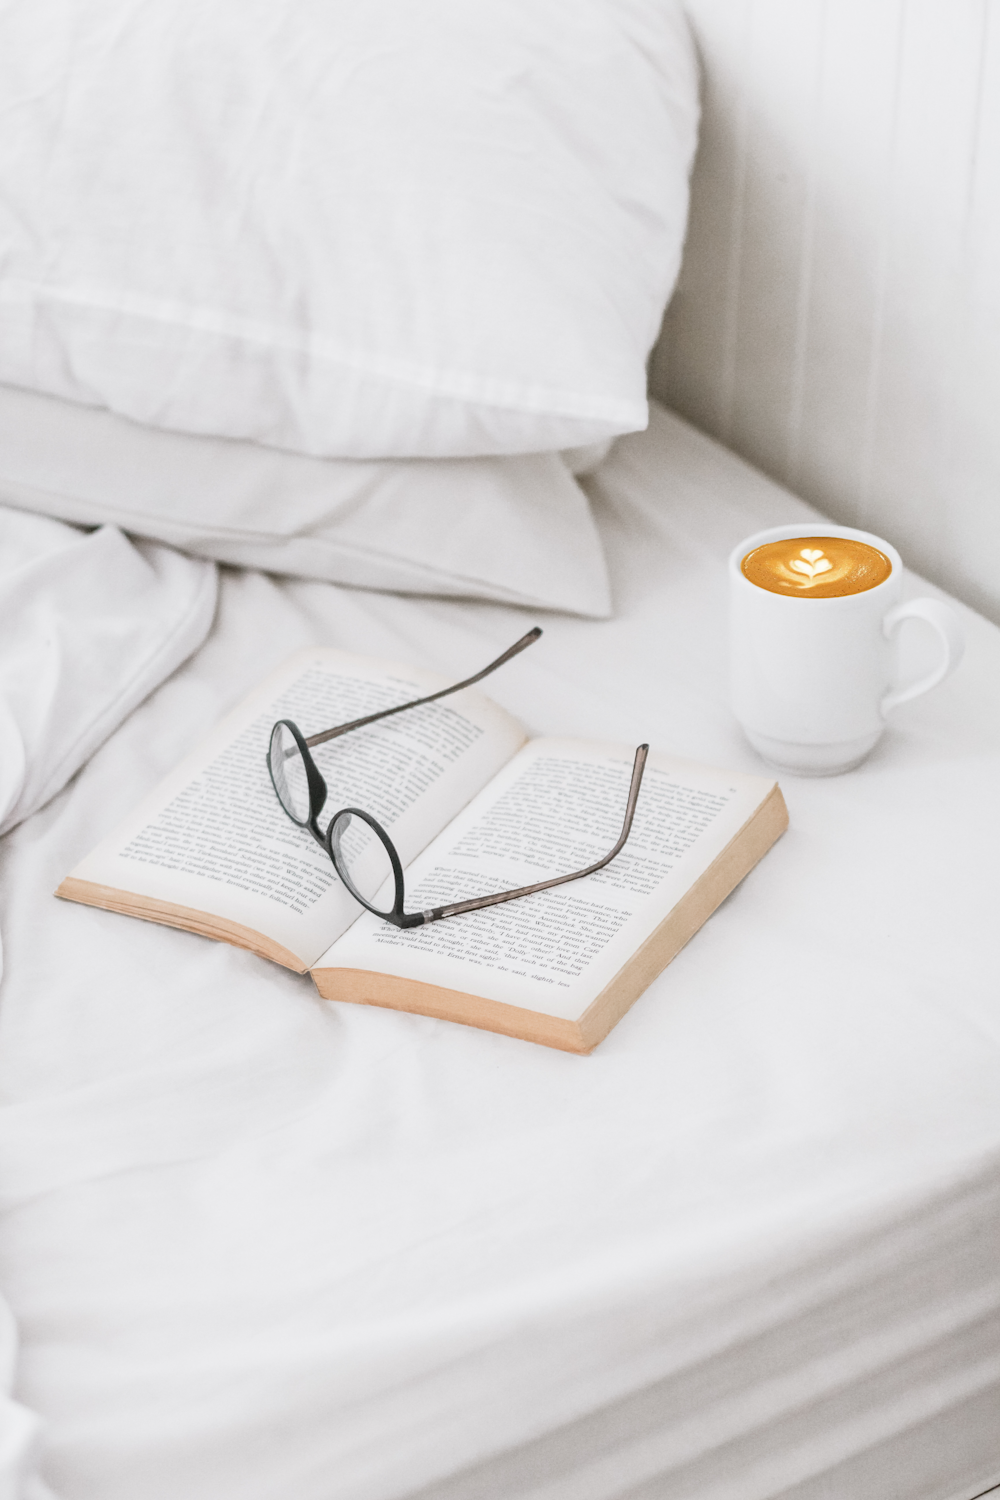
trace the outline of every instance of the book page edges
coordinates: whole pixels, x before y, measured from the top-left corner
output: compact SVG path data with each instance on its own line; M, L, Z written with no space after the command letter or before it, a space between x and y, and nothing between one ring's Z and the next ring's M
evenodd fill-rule
M707 869L577 1020L570 1020L397 976L352 969L324 968L311 971L319 993L325 999L384 1007L456 1022L579 1054L590 1053L788 827L788 812L777 784Z
M332 967L312 970L312 976L321 998L350 1003L377 1006L459 1023L576 1053L588 1052L576 1022L473 995L398 976L353 969Z
M308 964L291 951L256 931L229 920L152 897L137 894L68 875L54 892L57 897L187 931L245 949L301 974L307 972Z

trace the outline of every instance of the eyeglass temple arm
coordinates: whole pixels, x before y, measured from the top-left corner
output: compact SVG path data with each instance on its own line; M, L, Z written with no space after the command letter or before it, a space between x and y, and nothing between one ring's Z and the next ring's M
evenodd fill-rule
M630 834L637 800L649 751L649 744L641 744L636 751L622 831L619 839L607 855L586 868L524 887L427 910L421 914L425 923L487 907L550 888L591 874L607 865L623 848Z
M437 692L355 720L309 737L305 740L305 744L311 748L356 729L417 706L432 702L477 683L537 640L543 633L541 627L534 627L490 664L475 675Z

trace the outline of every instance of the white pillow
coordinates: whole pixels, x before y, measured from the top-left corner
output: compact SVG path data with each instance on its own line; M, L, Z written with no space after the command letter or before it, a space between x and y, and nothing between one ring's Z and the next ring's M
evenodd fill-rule
M646 425L645 367L680 261L697 116L696 66L685 22L674 0L127 0L8 0L0 9L0 265L0 381L102 407L163 428L250 439L310 455L346 457L433 456L526 452L580 445Z
M0 385L0 502L84 525L114 524L134 535L167 542L203 557L288 574L405 593L479 598L604 618L611 612L605 557L586 497L558 453L443 460L350 461L309 458L228 439L191 436L140 426L120 416Z

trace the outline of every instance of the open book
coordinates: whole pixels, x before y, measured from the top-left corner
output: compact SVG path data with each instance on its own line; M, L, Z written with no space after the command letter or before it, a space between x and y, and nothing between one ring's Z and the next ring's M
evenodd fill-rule
M788 817L778 785L769 779L704 768L655 752L649 757L629 841L609 866L581 880L485 909L402 931L364 910L342 884L326 852L284 814L274 794L264 759L274 721L290 717L309 734L448 686L444 678L322 647L298 652L247 698L59 885L58 896L186 929L241 946L312 977L324 998L380 1005L470 1024L576 1052L591 1051L784 830ZM406 870L407 909L414 911L523 885L587 866L612 848L621 830L634 748L549 738L530 741L513 717L472 688L317 746L313 754L330 790L321 822L348 804L368 811L388 829Z

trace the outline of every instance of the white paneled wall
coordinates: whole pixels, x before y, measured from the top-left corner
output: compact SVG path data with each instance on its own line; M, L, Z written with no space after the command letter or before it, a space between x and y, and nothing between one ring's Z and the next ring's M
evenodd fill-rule
M686 0L704 66L704 116L684 266L651 369L652 389L661 399L843 523L862 525L888 536L912 564L1000 621L1000 0Z

